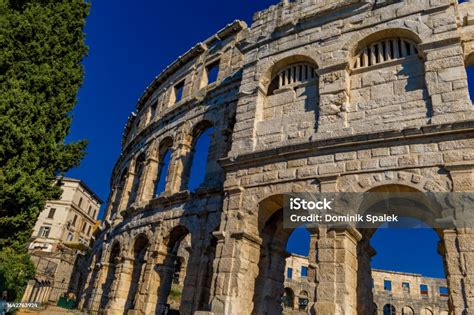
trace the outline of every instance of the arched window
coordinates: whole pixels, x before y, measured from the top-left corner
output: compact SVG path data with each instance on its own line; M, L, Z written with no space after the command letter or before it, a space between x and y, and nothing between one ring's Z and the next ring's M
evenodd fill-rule
M417 45L410 40L402 38L389 38L371 44L362 48L355 57L354 66L353 64L354 69L362 68L382 63L407 57L418 54Z
M309 301L308 294L306 291L301 291L299 295L298 303L299 305L299 310L306 310L308 306Z
M402 315L414 315L414 313L413 309L409 306L406 306L402 308Z
M396 315L396 310L394 306L390 304L386 304L383 308L383 315Z
M205 180L207 164L211 143L212 134L214 133L214 129L210 126L209 128L202 130L198 135L194 142L192 156L192 161L189 175L188 190L193 191L200 186Z
M293 88L297 86L308 82L312 82L316 79L316 75L315 68L311 65L307 63L297 63L289 66L280 71L272 80L269 87L267 95L273 95L276 90L283 88Z
M472 102L474 102L474 64L467 66L466 69L468 85L469 93L471 101Z
M292 289L290 288L285 288L283 297L282 298L285 309L286 308L294 309L294 293Z
M129 206L134 202L136 201L138 195L138 191L140 183L143 173L145 165L145 154L141 153L137 158L135 162L135 172L133 180L133 182L131 190L130 199L128 203Z
M171 148L167 147L162 153L160 152L159 164L158 169L158 180L156 181L155 190L155 195L158 196L163 192L165 191L166 187L167 176L168 174L171 157Z

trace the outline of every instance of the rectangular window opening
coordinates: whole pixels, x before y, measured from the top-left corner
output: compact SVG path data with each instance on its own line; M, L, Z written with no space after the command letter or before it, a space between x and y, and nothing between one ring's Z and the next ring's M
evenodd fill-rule
M308 267L304 266L302 266L301 271L301 277L307 277L308 275Z
M174 88L174 102L171 103L177 103L182 100L183 96L184 86L184 81L181 81L181 82L175 85Z
M392 291L392 284L390 280L384 280L384 290L387 291Z
M287 268L287 277L288 279L292 279L293 269L291 268Z
M207 80L207 84L209 85L218 80L219 68L219 61L216 61L206 66Z
M56 209L54 208L50 208L48 215L48 219L53 219L55 214Z

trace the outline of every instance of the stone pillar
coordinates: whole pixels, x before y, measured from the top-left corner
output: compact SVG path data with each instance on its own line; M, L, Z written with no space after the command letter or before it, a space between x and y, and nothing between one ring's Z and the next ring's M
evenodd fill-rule
M139 186L137 195L137 199L141 202L147 202L154 198L155 185L156 181L157 181L158 169L159 164L157 159L151 155L146 160L141 180Z
M109 294L110 298L107 306L105 311L107 315L112 314L123 314L127 300L131 282L131 278L133 269L133 259L128 257L123 257L122 262L116 267L115 274L115 280L113 284Z
M463 229L451 230L445 229L443 232L443 243L440 251L442 255L444 251L445 265L449 290L449 301L450 311L454 314L470 314L474 312L474 291L473 287L474 279L474 231L471 229Z
M102 298L103 293L103 287L107 280L107 276L110 265L109 263L102 263L99 270L96 272L98 273L95 280L91 285L92 289L90 300L87 304L87 310L99 310ZM94 268L98 268L95 265ZM110 293L104 293L109 295Z
M192 139L190 135L186 135L181 137L182 138L180 142L178 142L173 151L171 158L169 169L169 178L167 181L166 186L165 193L172 194L178 192L187 188L188 179L189 175L190 163L192 159Z
M426 57L425 66L425 70L426 86L431 100L433 123L464 119L462 112L471 110L472 106L467 85L466 84L467 77L465 68L463 51L461 45L448 40L443 40L436 42L430 42L425 45L421 44L419 45ZM451 118L441 117L447 115Z
M320 95L319 106L319 111L318 132L333 132L338 129L342 129L347 127L347 111L351 109L349 108L350 82L350 77L348 71L348 63L341 63L343 64L334 65L324 69L317 70L319 78L319 91Z
M158 301L158 290L160 286L160 278L158 272L158 263L165 260L166 253L159 251L155 251L157 252L152 252L147 260L147 263L145 267L144 272L146 276L142 284L139 289L141 294L136 304L136 309L140 309L144 314L152 314L156 312Z
M357 260L358 264L357 277L357 306L358 314L374 314L375 309L374 308L372 287L373 281L372 282L371 265L371 259L377 252L370 246L370 238L364 237L358 242L357 253Z
M211 304L211 311L216 314L226 314L230 315L251 314L254 306L253 299L254 295L255 281L258 275L258 265L260 257L260 248L262 243L261 239L245 232L238 232L227 236L222 232L217 232L213 234L218 238L216 257L214 264L214 294Z
M129 170L125 178L124 185L122 189L122 191L120 201L118 207L118 215L122 211L127 209L131 192L132 186L133 186L134 176L135 175L133 170Z
M317 259L318 269L317 267L316 282L317 282L315 310L316 314L334 315L347 314L357 314L357 272L358 268L357 257L357 243L361 238L361 234L353 227L346 225L332 226L329 231L324 227L319 228L317 247L318 252Z

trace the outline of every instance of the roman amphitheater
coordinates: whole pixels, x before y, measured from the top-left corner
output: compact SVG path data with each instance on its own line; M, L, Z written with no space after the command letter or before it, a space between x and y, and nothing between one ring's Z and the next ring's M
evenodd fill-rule
M291 192L361 192L380 191L465 192L474 190L474 113L468 89L466 68L474 63L474 3L449 0L286 0L255 14L251 26L235 21L185 53L158 75L142 94L124 129L121 154L114 168L105 220L92 252L89 272L81 297L80 308L90 313L123 314L281 314L285 279L286 244L291 231L282 227L283 194ZM307 276L311 290L307 313L324 315L383 314L382 306L374 302L370 263L375 252L369 243L375 229L366 230L342 224L308 228L311 236ZM423 219L434 228L440 239L438 250L443 258L448 290L449 314L474 314L474 233L470 228L435 221L432 209ZM204 134L211 135L204 181L190 189L191 166L197 153L196 144Z

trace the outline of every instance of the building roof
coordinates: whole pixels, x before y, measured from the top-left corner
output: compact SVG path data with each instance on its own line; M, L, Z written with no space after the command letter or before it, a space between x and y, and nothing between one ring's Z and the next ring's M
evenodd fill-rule
M78 183L91 194L92 197L96 199L99 203L101 205L105 202L90 188L85 183L85 182L79 179L72 178L68 177L59 177L58 179L63 182L76 182Z

